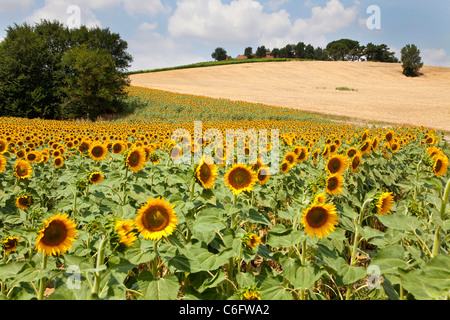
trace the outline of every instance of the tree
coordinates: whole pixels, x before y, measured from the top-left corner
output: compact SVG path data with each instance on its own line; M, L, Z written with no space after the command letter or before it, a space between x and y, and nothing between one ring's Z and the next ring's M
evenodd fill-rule
M274 58L276 58L280 57L280 49L278 48L273 48L271 54Z
M301 42L299 42L294 48L295 54L297 57L298 58L304 59L306 58L305 51L306 46L305 43Z
M214 52L211 54L212 58L216 60L217 61L221 61L226 60L228 56L226 50L220 47L217 47Z
M413 44L409 44L401 49L401 59L403 71L403 74L407 76L412 77L418 76L418 72L423 65L420 55L420 50Z
M115 72L115 64L114 60L107 50L98 48L92 49L88 49L87 45L84 44L79 47L72 47L64 56L61 63L62 68L66 70L67 77L64 80L64 85L62 89L65 94L65 98L62 104L61 115L65 118L72 118L84 116L93 119L102 114L109 113L114 113L119 111L118 105L115 100L119 97L127 95L124 88L127 84L125 79Z
M265 58L267 54L268 50L266 49L264 45L259 47L258 47L255 53L255 56L258 58Z
M390 49L387 45L383 44L379 45L376 45L372 43L368 43L366 47L364 49L364 54L366 57L367 61L389 62L398 62L398 60L395 56L395 52L391 52L389 51Z
M355 53L359 51L360 46L358 41L347 39L341 39L329 43L326 48L328 53L333 60L343 60L341 61L350 60L355 60Z
M119 35L106 29L95 28L89 29L84 26L78 29L69 29L59 22L44 20L33 26L27 24L10 26L7 30L6 38L0 45L0 110L0 115L32 118L37 117L52 119L69 116L74 117L86 116L86 110L68 113L62 110L72 93L68 89L68 82L94 81L89 78L81 79L76 77L81 73L75 73L76 65L67 65L68 61L75 63L77 59L69 59L65 56L75 48L83 46L92 54L88 58L97 62L89 72L93 74L106 71L99 60L112 61L112 68L107 69L109 74L97 79L104 82L109 77L115 78L116 88L112 89L107 82L96 83L104 90L108 90L110 107L103 106L100 110L115 110L120 111L120 100L123 96L124 89L128 84L127 77L123 73L130 65L132 58L126 51L127 43L120 39ZM93 55L102 53L98 58ZM97 101L93 101L93 105L98 105Z
M249 59L253 58L253 51L252 47L247 47L244 51L244 55Z

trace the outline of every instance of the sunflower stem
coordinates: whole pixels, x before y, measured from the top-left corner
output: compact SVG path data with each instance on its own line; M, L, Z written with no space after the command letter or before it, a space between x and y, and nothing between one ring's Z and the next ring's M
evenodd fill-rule
M97 259L96 266L97 271L94 274L94 285L92 293L98 296L99 294L99 290L101 279L101 271L97 270L103 265L104 261L105 247L107 237L103 234L102 234L97 255Z
M450 178L447 182L442 199L442 202L440 212L440 217L442 221L443 219L444 221L446 208L450 192ZM439 252L440 244L440 237L441 227L439 224L436 228L433 246L432 255L431 253L431 258L435 257Z
M158 277L158 257L159 259L158 252L158 246L159 240L154 240L154 243L153 247L155 254L155 256L153 260L152 272L154 279L157 279Z
M42 277L40 280L38 296L38 300L43 300L43 297L46 286L47 281L46 277ZM41 271L43 271L46 269L47 263L47 256L45 253L45 251L43 251L42 266Z
M127 165L126 168L124 182L123 191L122 204L125 205L126 199L126 190L127 186L128 174L129 169Z
M194 197L195 185L195 177L193 177L192 180L190 192L190 201L192 202Z
M422 157L417 165L416 172L416 179L415 183L414 188L413 202L415 202L417 198L417 193L418 189L417 187L419 179L420 173L420 166L423 160L423 155Z

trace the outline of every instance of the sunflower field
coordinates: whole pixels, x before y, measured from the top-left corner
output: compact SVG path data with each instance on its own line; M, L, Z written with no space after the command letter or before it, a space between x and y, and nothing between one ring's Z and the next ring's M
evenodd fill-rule
M450 299L449 214L450 176L448 172L450 149L439 131L420 127L359 127L333 122L317 115L282 108L130 87L131 101L142 106L129 116L113 121L62 121L0 117L0 228L1 250L0 275L1 299L15 300L44 299L77 300L100 299L142 300L375 300ZM279 168L273 173L270 162L251 161L248 150L256 142L243 136L244 145L232 144L246 151L245 163L240 163L234 157L234 147L215 148L211 154L204 154L199 162L188 164L175 161L183 154L183 144L189 144L193 154L207 149L211 141L204 138L196 139L193 128L195 120L203 120L203 130L214 128L224 133L226 129L279 129ZM270 136L266 145L257 151L270 153L275 149ZM172 133L180 127L192 133L173 137Z

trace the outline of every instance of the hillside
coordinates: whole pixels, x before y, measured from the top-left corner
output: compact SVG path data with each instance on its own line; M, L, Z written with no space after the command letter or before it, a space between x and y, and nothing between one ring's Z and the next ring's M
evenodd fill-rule
M362 62L289 61L291 62L280 62L242 64L138 74L130 76L132 85L183 93L202 95L215 98L224 98L298 109L330 115L365 122L382 122L403 125L423 126L450 132L450 68L425 66L421 70L423 76L416 78L408 78L402 75L401 64Z

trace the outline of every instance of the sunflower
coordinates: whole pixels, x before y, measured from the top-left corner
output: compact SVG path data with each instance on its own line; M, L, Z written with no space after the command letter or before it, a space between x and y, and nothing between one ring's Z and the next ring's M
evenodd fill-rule
M326 171L327 169L328 173L333 175L336 174L341 174L344 172L348 165L348 158L342 155L338 154L330 157L327 162L326 167Z
M356 154L352 159L350 165L352 173L353 172L358 172L358 168L361 163L361 156L358 154Z
M29 162L31 163L36 162L40 162L42 157L40 153L37 151L30 151L30 152L26 154L25 159Z
M137 239L136 233L134 231L135 227L134 220L118 220L115 222L115 226L114 228L117 232L120 237L120 243L124 243L127 247L131 246Z
M14 167L14 173L17 178L22 179L30 178L32 174L32 168L30 164L26 161L22 160L17 160Z
M17 197L16 202L15 201L16 206L20 209L25 210L32 204L32 196L30 195L25 195Z
M53 162L56 168L58 168L62 167L64 163L64 159L60 156L59 156L55 158L54 158Z
M261 242L261 238L255 234L253 233L251 233L246 235L242 238L242 242L246 248L252 250L256 248Z
M257 290L253 288L247 288L249 289L245 289L240 295L240 299L243 300L261 300L261 298Z
M111 146L111 150L113 154L119 154L123 152L126 148L125 144L121 141L117 141Z
M106 156L108 152L108 150L106 146L101 143L96 143L92 145L89 150L89 155L92 159L96 161L100 161L104 159Z
M5 253L5 255L9 254L11 252L15 252L17 249L17 245L20 239L18 237L14 236L8 236L4 241L3 239L2 244L6 250Z
M280 166L281 171L285 174L290 170L291 166L288 161L283 161Z
M362 155L366 154L370 154L371 150L371 145L372 141L369 139L368 138L360 148L359 150Z
M445 154L441 153L434 158L435 160L434 164L432 169L434 173L437 177L440 177L447 173L449 162L448 158Z
M0 139L0 154L5 152L6 151L8 146L8 142L4 139Z
M104 176L101 172L95 171L96 172L92 172L89 176L89 180L92 184L96 184L102 182L104 178Z
M336 174L336 175L330 175L326 181L326 192L330 194L335 195L339 194L342 190L343 182L343 178L341 175Z
M182 156L183 152L183 151L182 147L178 146L174 146L170 151L170 155L172 159L172 160L176 160L180 158Z
M296 160L298 161L296 162L301 162L305 161L308 157L308 149L305 147L300 147L300 151L299 152Z
M44 220L43 228L40 230L36 242L36 250L45 254L43 255L62 254L68 251L72 246L78 232L74 221L68 219L68 215L59 213L48 220Z
M139 171L144 167L145 163L146 155L145 150L141 147L133 147L128 153L126 157L126 164L130 170L134 172L135 173Z
M162 237L166 237L171 234L172 234L178 223L178 219L173 209L174 205L159 197L155 199L148 199L146 204L145 204L137 211L138 215L135 219L136 226L141 235L146 239L157 240Z
M359 153L359 150L356 148L352 147L348 149L346 155L347 153L348 158L352 159L355 155Z
M392 209L393 205L393 197L392 192L385 192L379 197L377 205L377 214L380 215L385 215L389 213Z
M385 140L389 143L391 143L393 140L395 136L395 133L391 130L389 130L385 135Z
M326 193L321 193L317 195L314 199L313 204L325 204L326 202Z
M6 169L7 161L5 157L1 154L0 155L0 173L4 172Z
M260 167L257 173L257 179L260 184L260 185L264 185L270 178L270 170L267 166L264 166Z
M290 166L293 166L294 165L297 158L297 155L293 152L289 152L284 156L284 160L288 162Z
M393 142L392 144L391 142L390 149L393 153L396 153L398 150L399 152L400 146L397 142Z
M78 151L81 153L88 152L91 147L91 142L88 140L82 140L80 144L78 146Z
M236 195L244 191L250 191L253 189L253 185L257 179L256 174L249 168L245 165L241 164L234 164L226 173L224 177L225 182L227 187Z
M325 237L335 230L335 226L338 225L338 216L334 204L328 203L330 204L314 204L303 212L303 216L301 222L305 229L305 233L313 237L317 236L319 239Z
M202 186L206 189L211 189L214 185L214 181L217 177L218 176L217 172L217 168L210 157L208 157L202 156L202 158L200 164L196 166L195 173L196 178L198 182L200 182Z

